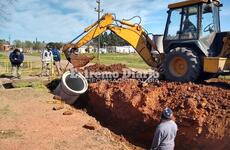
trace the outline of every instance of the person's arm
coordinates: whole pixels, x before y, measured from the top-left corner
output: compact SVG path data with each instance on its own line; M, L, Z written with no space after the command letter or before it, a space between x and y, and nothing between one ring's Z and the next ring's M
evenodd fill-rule
M10 53L9 58L12 63L13 61L12 55L14 54Z
M51 50L50 58L51 56L51 62L55 61L54 60L53 56L53 52Z
M61 54L58 50L57 55L58 53L58 59L60 62L61 58Z
M161 142L162 138L162 134L161 130L157 127L157 128L155 132L151 147L151 149L149 150L157 150L159 147L162 141Z
M10 55L10 59L11 63L14 63L12 64L17 63L17 61L14 56L15 54L12 52Z
M21 60L22 64L24 60L24 55L25 54L21 53Z
M45 54L46 56L46 51L44 49L41 55L42 59L42 61L45 61L45 56L46 58Z

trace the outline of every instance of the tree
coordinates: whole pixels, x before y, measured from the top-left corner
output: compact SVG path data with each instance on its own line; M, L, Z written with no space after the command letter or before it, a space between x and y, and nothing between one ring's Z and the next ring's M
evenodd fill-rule
M33 43L30 41L25 41L24 46L24 48L29 49L33 48Z
M45 42L41 42L39 41L35 42L27 41L24 42L19 40L15 40L14 42L13 40L13 45L18 48L21 48L25 49L23 48L27 49L40 50L44 49L44 48L46 44Z
M62 48L64 44L63 43L55 42L51 42L46 45L50 48L54 48L61 49Z
M104 45L113 46L125 46L130 44L128 43L124 40L112 32L109 33L109 35L106 31L105 33L101 35L101 37L100 44L102 48ZM98 41L98 38L96 38L92 41L95 43L99 42Z
M37 41L38 42L33 42L33 50L40 50L44 49L46 44L45 44L44 40L43 42Z
M23 48L23 44L24 46L23 42L22 42L19 40L14 40L13 43L14 46L18 48Z
M0 39L0 46L1 46L7 42L3 39Z

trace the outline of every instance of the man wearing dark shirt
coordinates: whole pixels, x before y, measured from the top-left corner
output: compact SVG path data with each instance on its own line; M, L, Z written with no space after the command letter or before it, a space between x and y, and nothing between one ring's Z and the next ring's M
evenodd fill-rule
M12 52L11 52L9 57L12 67L12 74L14 78L21 78L21 67L24 60L24 56L22 52L18 49L17 48Z

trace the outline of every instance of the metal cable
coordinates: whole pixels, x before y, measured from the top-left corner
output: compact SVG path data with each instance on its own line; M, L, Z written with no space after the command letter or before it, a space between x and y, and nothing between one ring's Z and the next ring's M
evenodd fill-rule
M140 25L142 21L142 18L139 16L135 16L129 19L124 19L122 20L128 21L133 20L135 18L139 18L139 23L134 23Z

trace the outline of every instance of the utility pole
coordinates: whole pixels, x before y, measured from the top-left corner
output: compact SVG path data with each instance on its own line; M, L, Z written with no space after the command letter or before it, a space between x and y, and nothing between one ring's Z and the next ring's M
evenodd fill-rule
M96 2L98 6L99 7L95 8L95 10L98 14L98 22L100 19L101 13L103 12L103 8L101 11L101 4L100 0L96 0ZM100 54L100 34L98 37L98 45L97 58L99 62ZM101 24L97 25L100 26L100 25Z
M38 50L38 45L37 44L38 40L36 36L34 49L37 50Z
M11 37L10 33L8 39L9 45L11 45Z

